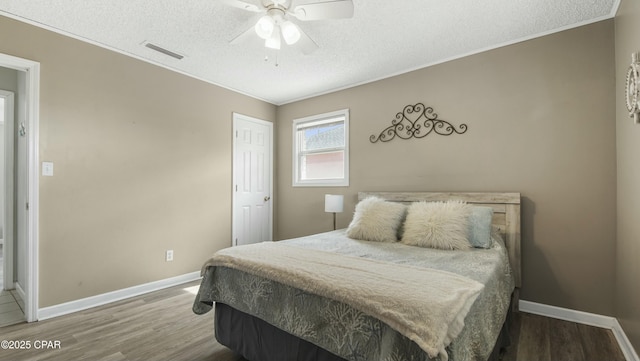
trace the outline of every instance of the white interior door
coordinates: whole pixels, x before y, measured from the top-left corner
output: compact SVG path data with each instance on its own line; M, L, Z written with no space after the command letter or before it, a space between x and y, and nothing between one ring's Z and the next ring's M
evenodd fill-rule
M233 227L232 234L234 246L254 243L272 240L272 177L273 169L272 165L273 157L273 123L235 113L233 114L234 126L233 177Z

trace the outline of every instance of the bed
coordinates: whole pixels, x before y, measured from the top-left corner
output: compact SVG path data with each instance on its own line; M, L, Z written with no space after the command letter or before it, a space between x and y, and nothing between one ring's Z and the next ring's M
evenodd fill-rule
M376 242L354 239L346 235L353 230L340 230L284 241L230 248L217 252L203 267L201 285L192 310L200 315L215 309L215 338L222 344L250 361L314 360L318 361L371 360L391 361L410 360L497 360L499 349L509 344L507 324L510 312L516 308L521 284L520 257L520 193L359 192L359 204L374 197L390 202L410 205L420 202L460 201L481 208L491 208L491 246L453 251L411 246L395 242ZM443 283L458 288L441 289Z

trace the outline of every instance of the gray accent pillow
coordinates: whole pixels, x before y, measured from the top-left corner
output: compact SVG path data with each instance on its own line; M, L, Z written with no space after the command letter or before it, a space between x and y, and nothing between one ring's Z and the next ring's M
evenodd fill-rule
M473 206L469 218L469 240L472 246L478 248L490 248L492 244L492 238L491 236L492 226L493 208L481 206Z

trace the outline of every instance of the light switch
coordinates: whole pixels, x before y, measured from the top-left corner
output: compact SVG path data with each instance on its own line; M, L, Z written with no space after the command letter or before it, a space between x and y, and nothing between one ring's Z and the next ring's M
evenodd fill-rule
M53 176L53 166L54 168L53 162L43 162L42 165L42 175L45 176Z

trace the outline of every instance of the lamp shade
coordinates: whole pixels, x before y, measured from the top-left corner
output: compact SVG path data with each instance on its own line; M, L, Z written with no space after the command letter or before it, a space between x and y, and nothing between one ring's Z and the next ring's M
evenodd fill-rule
M268 48L279 50L281 46L281 37L280 28L281 27L277 26L273 29L271 36L265 40L265 46Z
M266 15L259 19L254 28L258 36L266 40L272 37L273 32L276 24L274 19L270 15Z
M344 196L342 195L336 195L326 194L325 197L325 212L338 213L344 212L343 211L343 204Z
M299 28L295 24L290 21L285 21L281 26L281 30L282 36L287 44L290 45L294 44L300 39L301 35Z

